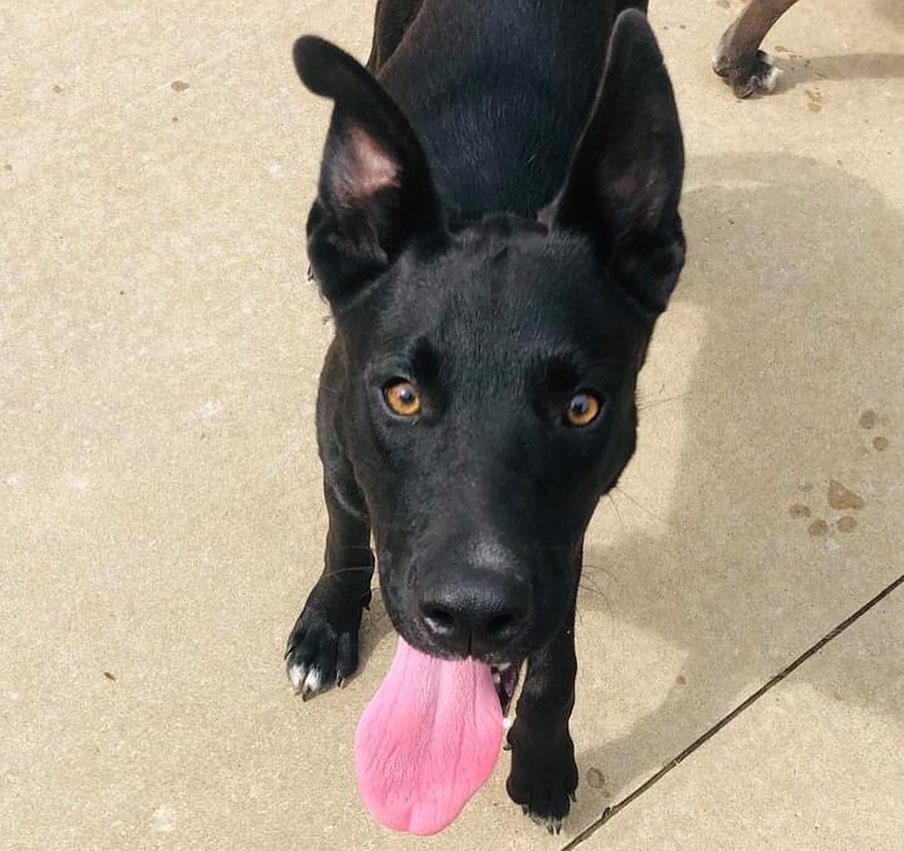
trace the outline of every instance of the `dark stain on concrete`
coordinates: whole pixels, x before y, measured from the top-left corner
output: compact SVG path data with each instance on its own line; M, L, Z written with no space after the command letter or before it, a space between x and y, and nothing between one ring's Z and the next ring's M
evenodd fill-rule
M864 499L857 493L833 478L828 485L827 501L830 507L836 510L859 510L863 508L865 504Z
M873 410L869 409L864 411L863 411L859 419L859 424L861 428L868 429L874 429L878 421L878 414Z
M605 778L602 772L597 767L589 767L586 776L586 781L589 786L596 789L602 789L605 785Z
M824 520L818 519L810 523L808 527L809 534L815 537L820 537L826 535L829 529L828 525Z
M836 526L839 531L843 533L851 533L857 528L857 520L852 516L844 516L837 521Z

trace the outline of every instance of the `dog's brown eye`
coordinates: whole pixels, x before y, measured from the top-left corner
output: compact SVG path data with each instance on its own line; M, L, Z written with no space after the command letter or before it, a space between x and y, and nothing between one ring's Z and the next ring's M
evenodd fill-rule
M414 386L409 381L399 380L388 385L383 392L386 403L392 412L402 417L413 417L419 414L421 410L421 404L419 396Z
M590 425L597 417L601 409L601 405L599 399L591 393L585 392L579 392L570 399L566 413L569 424L576 427L584 427Z

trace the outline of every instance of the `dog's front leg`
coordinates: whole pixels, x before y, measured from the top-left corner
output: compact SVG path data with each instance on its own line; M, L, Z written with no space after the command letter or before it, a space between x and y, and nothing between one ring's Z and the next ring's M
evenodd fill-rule
M324 489L329 518L324 569L318 581L310 593L289 637L286 653L287 672L294 688L305 700L334 685L339 686L356 671L358 661L358 636L363 609L369 605L371 598L370 585L374 564L370 543L370 525L365 501L345 461L338 452L325 455Z
M508 735L512 759L511 771L507 784L508 793L514 802L522 805L524 812L553 832L558 832L571 804L578 781L573 744L568 725L574 702L574 685L577 667L574 640L574 602L566 621L549 645L528 657L526 679L517 705L515 721Z

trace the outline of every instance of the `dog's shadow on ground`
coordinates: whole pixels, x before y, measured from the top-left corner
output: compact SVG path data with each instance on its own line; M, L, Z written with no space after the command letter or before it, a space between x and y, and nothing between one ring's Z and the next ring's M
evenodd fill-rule
M784 72L778 83L778 93L789 90L799 85L826 80L849 80L853 79L886 80L904 78L904 55L891 53L866 53L809 57L779 52L777 58L777 66Z
M898 0L873 0L872 4L876 11L890 22L897 32L904 32L904 5Z
M584 685L579 673L575 727L612 707L626 663L615 674L606 653L631 654L631 648L617 644L618 624L668 644L684 662L662 685L660 704L609 740L596 741L577 755L582 781L574 824L581 826L667 763L743 699L882 587L897 568L871 562L870 539L904 540L900 511L893 511L895 461L904 446L900 412L883 409L883 388L898 387L904 358L900 282L904 259L904 220L875 189L840 169L792 156L767 157L744 155L692 159L683 207L690 249L688 265L676 295L678 310L700 316L698 349L683 396L641 414L640 474L626 476L625 488L641 505L658 480L652 463L645 473L644 436L656 431L656 417L680 419L682 437L666 517L649 522L649 535L633 531L608 542L602 524L619 522L603 510L593 522L585 558L586 587L579 597L578 645L593 654L594 685ZM795 675L822 695L904 719L904 704L879 682L894 682L896 660L879 656L861 676L828 684L802 667ZM837 510L829 504L827 484L835 478L864 500L862 507ZM657 373L668 371L653 353L645 383L667 400L672 394ZM644 668L641 654L634 673L639 681L662 675L661 665ZM586 635L593 624L613 633L611 652L605 636ZM596 769L597 789L586 783L589 770Z

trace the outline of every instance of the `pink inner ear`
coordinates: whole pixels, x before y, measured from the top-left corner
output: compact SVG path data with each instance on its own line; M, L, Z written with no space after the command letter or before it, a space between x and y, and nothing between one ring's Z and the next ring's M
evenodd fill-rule
M355 126L349 132L345 144L346 160L342 184L341 201L354 206L355 200L367 200L381 190L399 185L399 168L396 160L385 151L367 131Z

